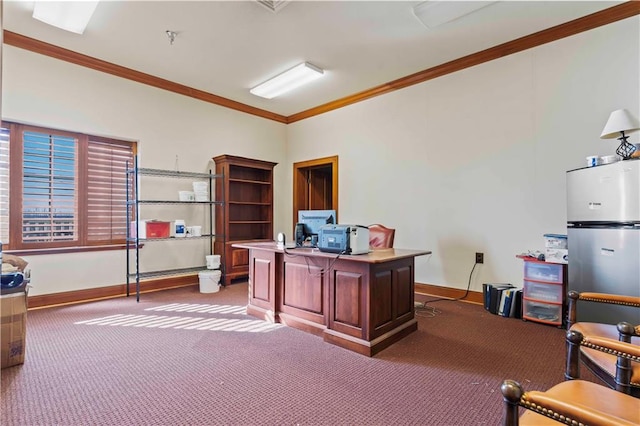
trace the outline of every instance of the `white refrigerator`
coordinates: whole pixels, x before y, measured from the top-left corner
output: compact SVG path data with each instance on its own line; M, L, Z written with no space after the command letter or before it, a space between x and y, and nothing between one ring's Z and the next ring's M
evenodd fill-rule
M632 159L609 164L567 171L567 185L568 289L583 292L596 292L640 296L640 159ZM581 302L578 306L578 321L600 322L614 324L625 320L635 325L640 324L640 309L632 307L588 302Z

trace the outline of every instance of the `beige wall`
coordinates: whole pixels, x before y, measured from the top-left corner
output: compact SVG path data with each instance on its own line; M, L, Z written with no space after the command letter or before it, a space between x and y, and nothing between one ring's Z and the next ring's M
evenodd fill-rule
M432 256L418 259L416 281L465 289L476 251L485 252L485 263L474 272L471 289L480 292L482 282L522 282L522 267L515 255L529 249L543 249L543 233L565 233L565 171L583 166L586 156L614 153L616 141L598 139L610 111L623 107L640 116L639 52L640 18L636 17L620 22L286 126L177 95L7 46L3 52L3 118L42 125L140 141L141 166L174 169L177 154L181 170L207 171L210 165L207 159L222 152L280 162L275 171L275 231L292 235L291 172L293 162L339 155L340 222L366 224L378 222L397 228L396 247L434 250ZM33 272L33 294L43 294L124 283L125 253L111 252L27 257ZM202 255L204 248L177 245L161 250L146 246L147 263L182 262ZM637 133L630 140L638 142Z
M283 124L220 107L53 59L5 45L2 95L4 119L75 131L139 141L140 167L174 170L177 155L179 169L184 171L207 172L213 165L209 158L221 154L231 154L284 163L286 128ZM125 250L91 253L26 256L32 272L31 296L125 283L126 266ZM163 243L147 243L141 252L145 270L204 265L203 257L207 249L205 239L187 242ZM147 210L140 217L167 220L182 218L193 224L203 223L203 212L183 211L176 212L160 208L153 212ZM277 187L286 187L283 164L275 167L274 177ZM177 189L172 188L167 196L177 196ZM274 224L280 228L281 218L276 215ZM191 181L187 181L185 189L191 186ZM174 180L164 184L176 184Z
M514 256L528 250L544 250L543 233L566 233L565 171L585 165L585 156L613 154L618 141L598 139L610 112L619 108L627 108L639 116L639 18L635 17L608 26L468 69L300 122L288 126L288 163L331 155L339 155L340 222L366 225L378 222L397 229L395 247L433 250L433 256L417 259L416 282L466 289L476 252L485 252L485 263L474 271L471 290L480 291L484 282L509 282L522 286L522 263Z

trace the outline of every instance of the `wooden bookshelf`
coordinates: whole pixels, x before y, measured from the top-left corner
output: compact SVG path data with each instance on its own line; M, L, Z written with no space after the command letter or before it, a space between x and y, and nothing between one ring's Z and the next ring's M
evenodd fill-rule
M229 155L221 155L213 158L217 174L223 175L222 179L217 180L216 194L220 194L225 202L215 208L216 235L223 235L223 238L216 238L214 245L214 252L222 255L224 272L224 285L230 284L234 279L244 278L248 276L249 258L248 249L231 247L233 243L253 241L273 241L273 169L277 163Z

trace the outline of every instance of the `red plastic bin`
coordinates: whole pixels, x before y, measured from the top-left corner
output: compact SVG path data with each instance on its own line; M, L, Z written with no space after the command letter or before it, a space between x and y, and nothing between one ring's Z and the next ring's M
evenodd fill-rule
M147 239L156 238L169 238L170 234L170 222L153 220L154 221L146 221L146 235Z

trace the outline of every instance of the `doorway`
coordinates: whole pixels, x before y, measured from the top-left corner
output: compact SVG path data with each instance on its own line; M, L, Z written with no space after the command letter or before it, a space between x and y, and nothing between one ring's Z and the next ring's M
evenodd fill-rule
M336 216L338 215L338 156L334 156L294 163L293 166L293 228L295 229L299 210L336 210ZM339 223L338 217L335 218L337 223Z

